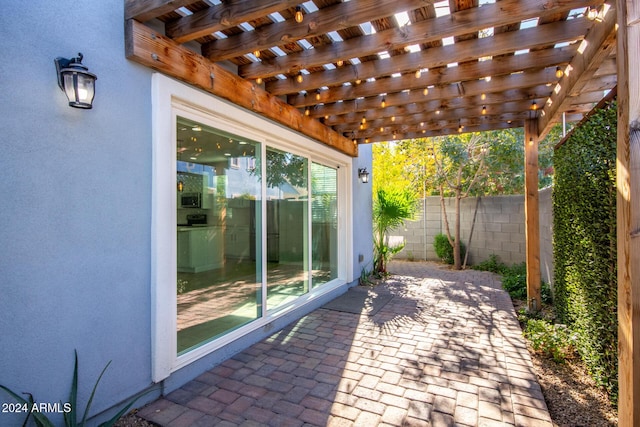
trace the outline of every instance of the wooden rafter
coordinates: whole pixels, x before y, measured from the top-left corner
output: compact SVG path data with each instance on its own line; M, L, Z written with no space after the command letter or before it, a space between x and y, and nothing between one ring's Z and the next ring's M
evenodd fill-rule
M465 131L510 127L537 116L539 130L545 131L562 117L578 118L596 102L600 93L616 85L615 67L616 59L610 47L612 38L602 40L597 37L609 23L587 20L587 7L602 8L603 0L502 0L487 4L478 0L449 0L448 5L434 0L353 0L346 2L335 0L314 0L315 8L305 6L302 24L292 19L299 2L264 0L228 0L214 5L207 1L181 0L125 0L125 17L141 21L157 18L164 23L164 36L172 40L172 48L188 42L189 59L200 49L202 55L237 77L233 84L256 90L263 88L283 105L297 109L294 127L302 120L315 120L312 126L326 126L348 141L355 135L358 142L413 136L457 132L457 121L466 121ZM583 53L577 53L580 42L587 37L590 45L598 45L596 58L585 68ZM180 78L197 86L203 83L187 74ZM555 76L556 67L572 71L564 76ZM551 93L558 82L565 86L565 92ZM534 114L530 108L533 102L544 109ZM360 126L361 115L366 115L369 126ZM410 22L402 21L398 12L405 12ZM302 69L304 73L301 83L295 78ZM387 104L382 108L380 100L383 95ZM260 52L259 59L249 53Z
M301 39L318 36L328 32L357 26L362 23L393 15L396 13L425 6L427 0L402 0L390 2L381 2L377 0L362 0L364 1L340 3L328 7L316 12L305 15L303 25L289 21L280 22L265 26L250 32L244 32L225 39L215 40L203 45L202 50L203 55L215 61L228 59L258 50L264 50L276 46L281 46L287 43ZM169 30L167 35L171 36Z
M166 35L178 43L182 43L206 36L217 31L221 31L264 16L300 4L299 0L235 0L222 3L184 17L168 22L166 26Z
M303 107L320 103L328 104L334 102L374 96L384 93L392 93L418 89L422 90L426 87L480 79L486 76L498 76L507 75L516 70L523 71L555 66L559 64L567 64L574 56L577 45L571 45L563 48L534 52L520 55L503 57L493 60L467 63L456 67L442 67L422 73L420 78L416 78L413 74L406 74L396 78L380 79L373 82L367 82L331 88L319 92L319 100L313 92L309 97L297 93L288 97L288 103L298 107Z
M555 89L538 120L538 129L543 137L550 129L549 123L552 117L559 111L566 107L569 102L569 96L579 93L583 86L587 84L593 76L602 62L606 59L615 47L616 33L616 17L615 8L611 7L605 17L603 22L593 28L589 33L578 50L578 54L574 58L569 65L569 71Z
M343 137L314 119L304 115L296 109L251 83L240 78L216 64L212 63L206 59L142 24L134 20L128 20L125 27L126 57L171 76L190 83L199 88L233 102L238 105L260 114L351 156L357 155L357 149L351 141Z
M481 7L461 11L448 16L423 21L403 28L393 29L322 47L276 58L270 61L256 62L240 67L239 74L246 78L265 77L298 70L312 66L320 66L341 59L347 59L358 56L375 54L383 50L400 49L412 44L429 42L485 29L506 22L516 22L543 15L549 6L549 0L503 0L494 4L488 4ZM561 11L597 3L592 0L586 1L568 1L554 2Z

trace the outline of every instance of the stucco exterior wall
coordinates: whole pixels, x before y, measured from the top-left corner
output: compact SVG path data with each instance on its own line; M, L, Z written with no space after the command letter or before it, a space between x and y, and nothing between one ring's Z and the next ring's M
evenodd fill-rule
M97 414L152 386L151 375L151 206L152 168L151 71L124 58L124 0L85 2L62 0L55 2L30 2L6 6L0 16L2 31L0 47L6 59L0 66L0 123L3 151L0 161L3 183L0 187L0 321L0 384L32 393L39 402L67 401L72 374L74 348L79 352L80 404L82 409L102 368L111 361L94 399L92 413ZM71 58L81 51L85 65L98 76L93 110L70 109L62 91L58 88L53 60L59 56ZM363 253L363 263L371 258L371 244L360 236L370 236L371 189L357 181L357 167L371 167L371 147L363 147L361 157L353 160L355 178L351 186L354 220L352 241L355 278L360 274L358 255ZM176 387L328 300L329 295L300 310L295 310L271 324L173 374L164 385L165 391ZM16 425L24 417L0 414L0 425ZM140 403L159 396L158 387ZM0 392L0 403L11 399Z

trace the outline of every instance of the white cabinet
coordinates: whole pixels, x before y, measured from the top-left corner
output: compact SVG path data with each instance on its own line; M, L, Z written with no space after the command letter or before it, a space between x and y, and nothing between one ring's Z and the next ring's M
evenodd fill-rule
M226 248L226 254L227 258L234 258L244 260L249 260L251 255L251 250L250 227L248 226L228 226L225 238Z
M217 226L206 226L200 227L195 226L191 227L178 227L177 244L178 249L177 260L178 271L196 273L223 267L224 263L224 231L223 227Z

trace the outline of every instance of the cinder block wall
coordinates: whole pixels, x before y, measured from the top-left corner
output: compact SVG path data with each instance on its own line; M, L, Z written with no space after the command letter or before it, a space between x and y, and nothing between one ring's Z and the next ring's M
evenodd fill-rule
M467 245L478 198L469 198L461 200L461 238L465 245L469 247L469 256L467 264L476 264L485 260L492 254L497 254L501 261L509 265L525 261L525 250L524 199L522 195L496 196L480 198L471 244ZM440 199L437 195L421 200L421 209L414 221L408 221L403 228L394 230L391 234L404 237L406 244L404 249L395 257L400 259L431 260L438 260L433 247L434 236L445 231L444 217L441 213ZM455 211L455 199L446 199L445 203L450 230L454 233Z
M540 235L540 251L541 273L542 279L553 286L554 280L553 247L553 214L552 191L552 186L539 191Z

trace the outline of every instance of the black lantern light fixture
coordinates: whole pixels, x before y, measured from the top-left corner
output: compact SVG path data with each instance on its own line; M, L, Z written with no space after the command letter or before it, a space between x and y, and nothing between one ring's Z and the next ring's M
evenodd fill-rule
M368 183L369 181L369 173L366 168L359 168L358 171L358 176L362 183Z
M95 93L95 82L97 78L95 74L88 72L88 68L82 64L83 55L78 52L78 57L70 59L59 57L54 60L56 68L59 87L65 92L71 107L86 109L91 109Z

